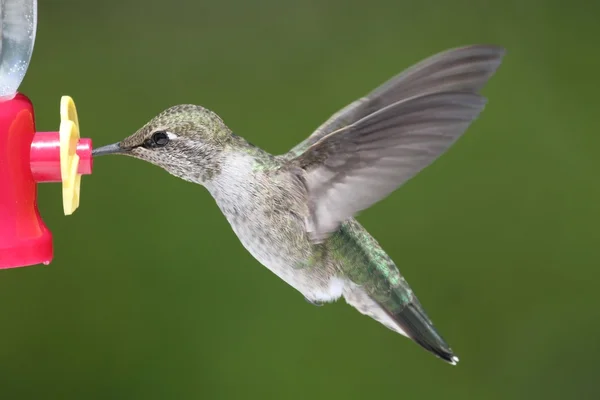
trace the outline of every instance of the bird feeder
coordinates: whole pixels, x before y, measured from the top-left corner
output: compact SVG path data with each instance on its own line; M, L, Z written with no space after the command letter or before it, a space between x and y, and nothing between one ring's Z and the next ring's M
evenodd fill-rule
M0 49L0 269L51 263L53 256L53 237L40 215L37 204L37 183L57 182L62 184L63 209L65 215L71 215L79 206L81 176L92 173L92 143L90 139L80 138L77 114L73 100L67 96L61 97L60 105L60 126L57 132L37 132L33 105L29 99L18 90L27 70L33 49L37 22L37 0L5 0L0 3L1 32Z

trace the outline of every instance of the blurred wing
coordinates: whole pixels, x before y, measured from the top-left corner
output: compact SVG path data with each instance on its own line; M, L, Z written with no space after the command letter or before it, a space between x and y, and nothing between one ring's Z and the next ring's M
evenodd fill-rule
M385 197L436 159L461 135L484 108L485 98L473 93L445 92L421 95L394 103L320 139L297 158L290 160L290 166L300 169L298 173L308 192L310 215L307 222L307 230L315 242L322 241L332 232L338 229L340 223Z
M350 104L332 116L314 132L311 136L288 152L284 157L290 159L297 156L326 135L336 130L353 123L380 109L402 100L418 95L437 92L459 92L478 93L500 65L505 50L501 47L486 45L475 45L448 50L428 58L392 78L364 97Z

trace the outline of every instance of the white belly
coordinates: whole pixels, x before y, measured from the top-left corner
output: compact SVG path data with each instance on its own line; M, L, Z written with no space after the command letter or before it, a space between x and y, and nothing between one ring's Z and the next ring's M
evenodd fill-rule
M342 295L344 283L328 270L327 266L309 265L314 249L305 232L304 222L300 216L308 212L294 185L295 181L285 175L277 176L256 171L253 158L242 154L229 158L222 166L221 174L210 184L205 186L210 192L241 242L254 258L310 300L323 302L335 300Z
M343 294L344 280L334 276L323 274L321 269L317 266L310 268L302 266L308 258L302 248L297 248L302 246L294 246L290 247L289 243L282 243L278 234L271 231L258 233L256 227L252 228L245 224L231 224L232 228L248 252L259 262L288 284L300 292L306 298L313 301L324 302L335 301Z

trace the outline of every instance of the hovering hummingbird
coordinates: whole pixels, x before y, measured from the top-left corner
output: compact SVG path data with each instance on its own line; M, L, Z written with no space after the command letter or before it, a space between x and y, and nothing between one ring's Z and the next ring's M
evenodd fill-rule
M499 67L505 50L497 46L475 45L445 51L424 60L394 77L364 97L357 100L335 114L305 140L283 155L272 155L234 134L216 113L197 105L177 105L162 112L132 135L117 143L93 150L94 155L121 154L147 161L184 180L204 186L208 190L243 245L257 260L299 292L311 303L319 305L342 297L361 313L371 317L390 329L411 339L440 358L454 365L459 360L438 332L398 268L378 243L353 217L382 199L433 162L458 139L483 109L487 100L478 93Z

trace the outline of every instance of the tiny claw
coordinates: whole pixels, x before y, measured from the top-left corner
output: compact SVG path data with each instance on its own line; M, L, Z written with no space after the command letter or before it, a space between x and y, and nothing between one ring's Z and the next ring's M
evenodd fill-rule
M305 297L305 300L309 303L317 307L319 307L323 306L324 303L319 302L315 301L313 301Z

